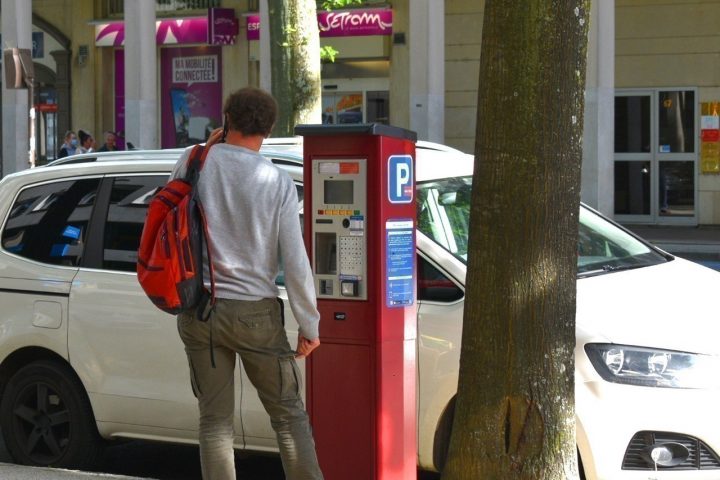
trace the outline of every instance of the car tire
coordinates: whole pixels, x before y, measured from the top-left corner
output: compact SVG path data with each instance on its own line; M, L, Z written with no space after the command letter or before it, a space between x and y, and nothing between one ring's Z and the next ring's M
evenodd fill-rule
M81 382L69 368L57 362L43 360L34 362L18 370L7 383L0 406L0 425L7 449L16 463L37 466L89 469L95 465L102 451L102 442L96 427L92 410Z

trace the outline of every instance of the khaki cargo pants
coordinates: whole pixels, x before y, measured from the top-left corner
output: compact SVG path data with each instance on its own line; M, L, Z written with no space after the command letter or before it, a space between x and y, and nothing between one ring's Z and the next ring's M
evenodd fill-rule
M280 305L276 298L257 301L218 299L208 322L200 322L190 314L178 315L178 329L189 360L192 387L200 405L199 438L203 480L235 480L233 440L234 406L234 377L235 355L239 354L247 375L257 391L275 430L286 478L292 480L323 478L319 468L309 420L300 395L299 372L283 324ZM210 344L211 335L214 348L215 369L211 365Z

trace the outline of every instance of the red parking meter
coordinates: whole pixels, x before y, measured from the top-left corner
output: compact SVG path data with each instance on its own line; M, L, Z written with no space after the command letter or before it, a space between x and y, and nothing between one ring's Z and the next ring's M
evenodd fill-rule
M312 422L320 465L327 480L416 479L417 440L416 435L416 281L414 169L416 133L399 128L377 124L355 125L303 125L296 127L295 133L304 136L304 237L312 265L320 315L321 346L307 360L307 406Z

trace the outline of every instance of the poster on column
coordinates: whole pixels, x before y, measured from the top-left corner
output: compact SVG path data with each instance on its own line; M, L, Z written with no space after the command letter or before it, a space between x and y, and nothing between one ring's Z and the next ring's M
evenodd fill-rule
M184 147L205 141L214 128L222 127L221 47L217 46L198 47L162 48L161 53L161 72L162 148Z

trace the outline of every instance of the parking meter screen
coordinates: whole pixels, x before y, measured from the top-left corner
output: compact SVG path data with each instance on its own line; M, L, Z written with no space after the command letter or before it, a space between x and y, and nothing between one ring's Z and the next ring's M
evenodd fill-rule
M345 204L353 204L354 194L353 188L354 182L351 180L324 180L324 203L328 205Z

